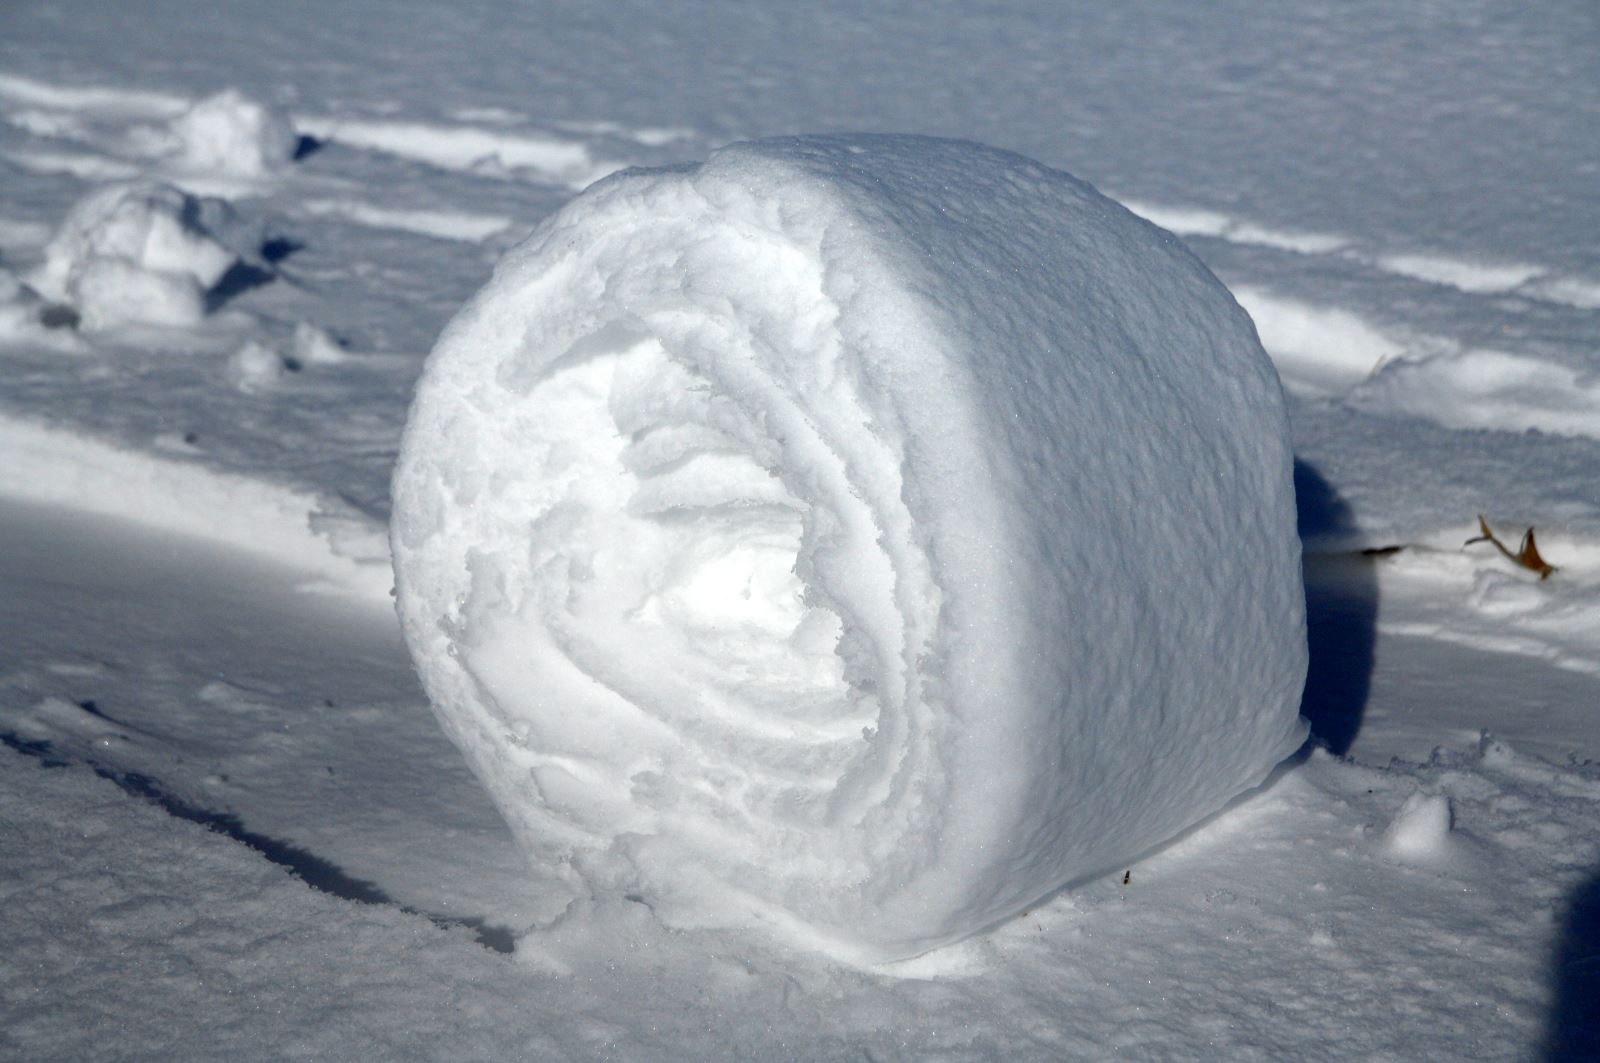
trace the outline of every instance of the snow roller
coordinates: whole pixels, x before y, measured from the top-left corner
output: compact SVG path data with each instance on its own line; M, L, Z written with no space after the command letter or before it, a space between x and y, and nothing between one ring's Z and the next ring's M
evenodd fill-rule
M973 143L912 137L841 135L730 145L699 165L623 172L589 187L515 249L445 331L422 374L395 473L392 543L403 630L434 708L535 862L581 897L624 895L648 904L670 926L761 927L785 940L863 963L909 957L991 926L1065 885L1120 869L1255 785L1305 738L1297 709L1308 658L1288 433L1280 384L1245 312L1181 243L1065 173Z

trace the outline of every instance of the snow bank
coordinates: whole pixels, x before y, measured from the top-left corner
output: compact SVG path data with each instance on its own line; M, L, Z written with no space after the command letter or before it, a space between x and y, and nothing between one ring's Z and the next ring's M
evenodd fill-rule
M1181 244L1070 177L1015 156L956 141L865 136L764 141L724 148L702 166L626 173L591 187L513 252L440 340L420 383L395 477L392 540L402 626L437 713L538 862L567 867L577 893L635 895L673 924L761 925L856 961L904 957L959 938L1011 914L1066 882L1119 868L1253 785L1304 736L1296 714L1307 654L1282 391L1245 314Z
M221 201L204 201L165 184L146 181L109 186L92 193L73 207L46 248L44 262L33 278L34 286L47 297L76 308L86 329L101 329L128 323L188 326L205 316L207 294L238 259L208 228L207 215L227 210Z

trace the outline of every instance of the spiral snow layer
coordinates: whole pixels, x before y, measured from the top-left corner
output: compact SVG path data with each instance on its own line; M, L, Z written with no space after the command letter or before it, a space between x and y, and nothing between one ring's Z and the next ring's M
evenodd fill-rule
M633 894L675 925L763 924L839 955L868 962L910 956L995 923L1065 883L1119 868L1256 783L1304 737L1296 711L1307 659L1289 449L1280 385L1246 314L1179 242L1066 174L970 142L853 135L774 140L728 146L699 166L622 173L592 186L512 252L446 331L423 373L395 477L393 538L399 612L436 712L539 865L562 868L577 892Z

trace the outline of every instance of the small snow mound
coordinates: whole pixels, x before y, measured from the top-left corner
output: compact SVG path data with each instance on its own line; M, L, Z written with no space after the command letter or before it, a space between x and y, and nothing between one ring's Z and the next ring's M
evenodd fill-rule
M229 358L227 365L228 378L241 391L258 391L269 387L282 378L289 368L283 356L278 352L256 341L249 341Z
M84 328L92 330L130 323L182 326L195 323L206 313L206 294L238 260L236 254L215 236L204 220L207 214L227 211L220 201L204 202L178 189L153 181L103 187L74 206L45 250L44 262L31 280L44 297L68 304L80 314Z
M307 366L344 362L348 357L347 351L327 331L308 322L299 322L295 329L292 342L293 357L300 365Z
M1425 793L1419 790L1409 796L1383 835L1383 845L1390 855L1404 861L1432 862L1448 856L1452 818L1450 801L1445 795Z
M1506 767L1514 761L1516 754L1512 747L1503 740L1498 738L1487 730L1483 730L1480 735L1478 746L1478 756L1483 763L1492 767Z
M202 100L172 122L170 128L175 150L174 165L184 170L246 178L261 178L270 176L288 164L294 154L296 136L287 119L267 106L232 88Z

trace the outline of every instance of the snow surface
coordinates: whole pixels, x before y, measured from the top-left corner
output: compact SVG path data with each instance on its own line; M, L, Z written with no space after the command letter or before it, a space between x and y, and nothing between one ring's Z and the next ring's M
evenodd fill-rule
M7 4L0 22L0 474L5 493L71 508L46 519L4 503L0 643L0 807L0 1054L23 1058L414 1057L1594 1058L1600 1034L1600 792L1593 773L1600 684L1600 448L1589 410L1600 325L1599 27L1589 0L1445 5L1088 3L760 4L341 3ZM502 254L595 175L626 165L694 162L735 139L864 129L965 137L1067 169L1178 234L1251 312L1288 388L1312 660L1302 707L1322 748L1162 851L911 965L855 970L728 931L674 931L628 900L563 913L564 886L528 864L424 706L386 599L388 482L421 357ZM200 220L239 260L189 324L86 327L33 281L72 207L112 183L158 183L230 204ZM287 120L294 154L264 178L179 165L173 123L227 89ZM1401 859L1385 837L1416 793L1449 802L1439 861ZM1543 582L1472 538L1480 512L1510 544L1531 524L1556 573ZM241 391L228 361L251 341L302 365L266 387Z
M1215 811L1303 742L1304 614L1287 429L1277 377L1238 306L1179 243L1063 173L968 142L907 136L782 138L724 147L700 167L638 170L592 186L504 259L489 286L451 323L424 371L396 470L393 542L400 618L433 704L538 865L572 869L587 896L637 895L672 926L767 923L847 957L900 960L992 925L1069 881L1103 875Z

